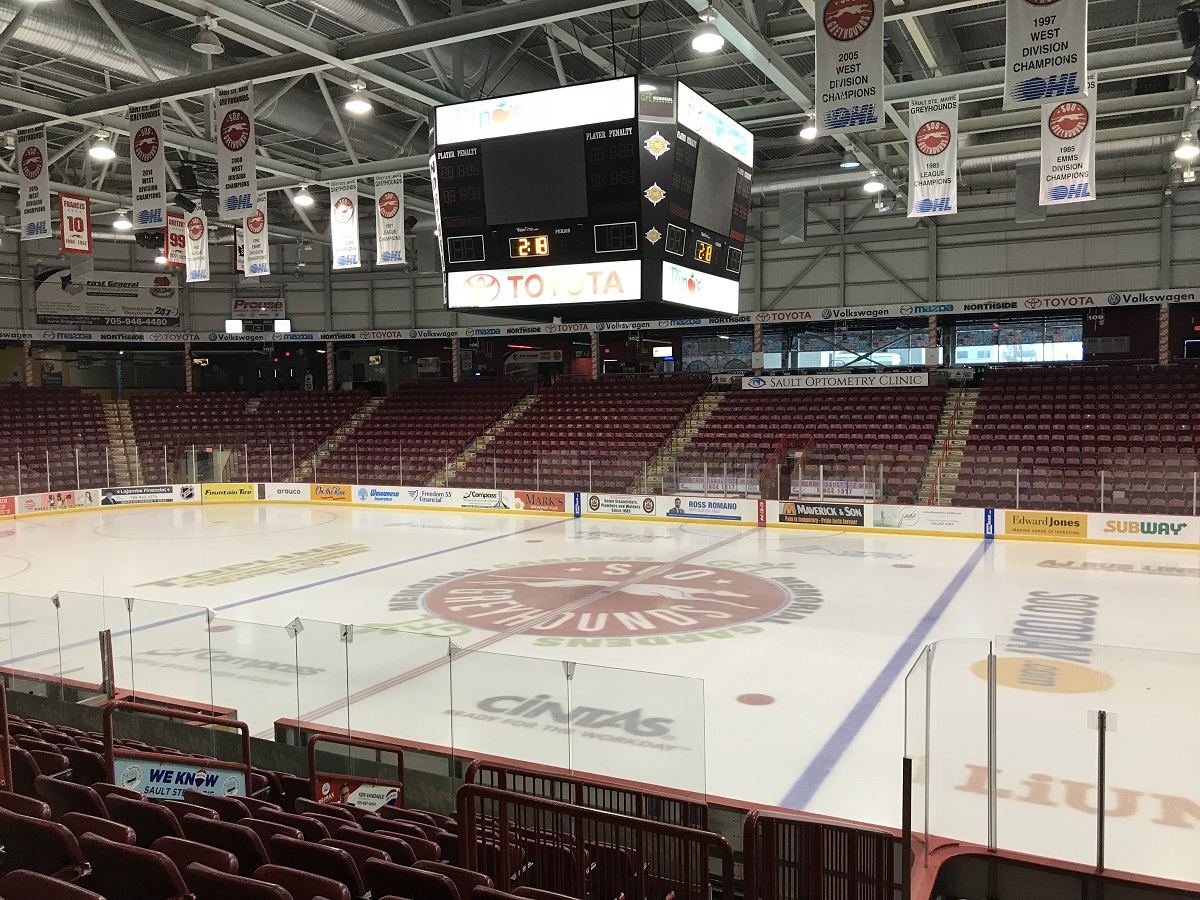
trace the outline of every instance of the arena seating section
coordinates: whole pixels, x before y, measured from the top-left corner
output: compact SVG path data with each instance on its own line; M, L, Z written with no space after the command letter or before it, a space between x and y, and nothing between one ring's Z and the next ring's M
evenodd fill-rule
M957 484L955 504L972 506L1017 504L1018 470L1021 509L1099 509L1103 471L1103 509L1122 512L1191 514L1198 452L1196 423L1200 420L1200 369L1194 366L1146 367L1137 368L1053 367L1034 369L995 369L988 373L979 396Z
M296 446L298 456L309 455L354 413L369 398L366 391L330 392L305 392L293 391L266 393L248 421L246 441L249 445L250 461L250 479L266 481L278 477L278 473L290 470L290 459L286 460L288 469L278 469L276 456L289 451L291 446ZM269 445L272 449L269 455L266 450Z
M389 396L378 409L321 463L319 473L322 480L364 483L420 485L426 483L435 470L450 461L535 386L531 381L520 379L486 380L478 379L456 385L451 381L430 379L403 386Z
M685 449L678 462L679 475L700 476L707 461L710 479L727 470L733 476L748 471L756 479L764 463L782 439L789 436L812 436L815 448L804 457L807 468L823 464L825 479L860 480L866 465L868 480L875 480L882 464L885 496L898 502L913 502L946 395L943 387L893 389L729 391Z
M621 376L595 382L585 379L570 379L541 390L535 403L481 452L451 482L459 487L568 489L619 492L630 490L633 482L642 475L644 466L707 387L707 376L679 375L675 376Z
M107 484L106 453L109 443L102 403L98 397L73 388L34 389L0 388L0 443L4 448L4 457L0 467L0 489L6 494L69 490L79 487L94 487ZM47 489L47 451L49 451L49 485ZM79 452L77 484L76 448Z

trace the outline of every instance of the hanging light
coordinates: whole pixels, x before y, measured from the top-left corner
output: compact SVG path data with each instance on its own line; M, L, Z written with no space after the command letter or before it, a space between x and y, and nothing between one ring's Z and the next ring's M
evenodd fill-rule
M133 225L127 216L126 211L122 209L118 209L117 214L112 223L112 229L120 231L127 231L132 229Z
M224 53L224 48L218 36L211 28L213 20L205 16L198 19L196 24L200 27L191 45L192 50L205 56L219 55Z
M306 208L314 206L314 200L308 189L307 185L301 185L299 190L293 195L293 204L299 207Z
M839 164L840 167L844 169L851 169L859 167L861 164L858 159L851 151L847 150Z
M712 53L721 49L725 43L725 39L716 26L718 15L715 9L710 5L698 14L701 23L696 29L691 42L694 50L703 53Z
M159 265L166 265L168 261L164 250L160 249L155 259L155 263Z
M1186 161L1195 160L1200 154L1200 145L1197 144L1196 140L1190 132L1184 132L1174 151L1175 158Z
M356 80L351 85L353 92L349 94L344 103L344 108L353 115L365 115L371 112L373 108L373 104L365 92L365 83L361 80Z
M88 151L90 157L100 161L109 161L115 158L116 154L109 140L109 133L105 131L96 132L95 138Z
M817 137L818 133L815 115L810 115L802 126L799 132L799 137L804 140L811 141Z
M871 170L868 180L863 185L863 190L868 193L875 194L883 191L886 186L875 170Z

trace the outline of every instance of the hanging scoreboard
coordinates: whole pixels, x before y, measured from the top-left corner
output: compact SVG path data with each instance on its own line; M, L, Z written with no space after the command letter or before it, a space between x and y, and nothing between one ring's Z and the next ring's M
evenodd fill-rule
M577 321L606 316L603 305L627 303L620 316L678 315L678 305L721 314L736 314L743 247L750 202L753 154L752 135L683 84L667 79L631 77L437 108L430 167L448 308L511 314L557 316Z

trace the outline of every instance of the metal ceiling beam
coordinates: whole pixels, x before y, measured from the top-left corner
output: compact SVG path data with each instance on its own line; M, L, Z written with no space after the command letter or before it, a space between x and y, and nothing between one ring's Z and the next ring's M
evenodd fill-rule
M521 0L521 2L486 8L451 19L439 20L377 34L351 38L341 43L336 54L337 63L317 63L308 52L295 51L225 67L218 70L193 73L151 84L135 85L69 103L62 114L56 116L38 112L27 112L0 118L0 132L57 120L91 116L124 108L132 104L192 96L244 80L263 82L372 60L499 34L536 24L543 24L626 6L626 0Z

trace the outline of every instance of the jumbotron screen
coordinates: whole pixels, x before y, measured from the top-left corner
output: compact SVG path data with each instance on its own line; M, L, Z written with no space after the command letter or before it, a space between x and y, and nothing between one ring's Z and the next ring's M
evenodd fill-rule
M543 308L544 312L574 317L599 312L597 304L632 303L648 310L661 303L726 314L738 311L738 287L749 207L753 156L752 135L683 84L667 79L632 77L436 108L431 170L448 308L507 312Z

